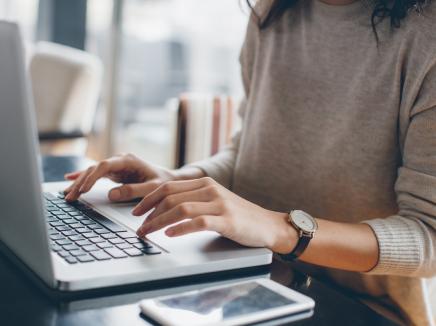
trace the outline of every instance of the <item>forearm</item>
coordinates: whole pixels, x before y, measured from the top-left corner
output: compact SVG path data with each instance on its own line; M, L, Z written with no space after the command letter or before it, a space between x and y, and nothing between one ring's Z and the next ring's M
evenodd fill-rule
M379 252L377 239L370 226L363 224L354 224L334 222L326 220L317 219L319 227L308 247L300 257L301 261L321 266L345 270L360 272L366 272L370 270L377 264ZM297 240L297 231L292 231L291 235L293 241L289 239L289 235L284 239L278 242L273 250L280 253L291 252L295 245ZM287 227L293 229L288 223Z

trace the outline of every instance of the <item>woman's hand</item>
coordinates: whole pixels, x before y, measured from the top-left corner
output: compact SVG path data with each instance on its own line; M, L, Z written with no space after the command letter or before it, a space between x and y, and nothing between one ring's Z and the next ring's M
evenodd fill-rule
M131 154L126 154L113 157L102 161L84 171L69 173L64 177L68 180L74 180L73 184L64 191L66 196L66 201L73 201L78 199L80 195L89 191L99 179L106 177L117 183L122 183L123 185L110 190L108 196L111 201L126 201L145 196L157 188L163 183L171 180L186 179L200 177L204 175L199 169L187 169L175 171L152 165L142 160Z
M172 181L164 183L142 200L133 211L133 215L140 216L152 209L155 208L137 231L138 236L142 237L149 233L156 231L170 225L174 225L165 230L167 235L173 237L199 231L208 230L215 231L230 239L247 246L256 247L266 247L280 253L286 253L291 252L297 241L297 232L286 222L287 214L269 211L238 196L220 185L211 178L206 177L194 180L184 181Z

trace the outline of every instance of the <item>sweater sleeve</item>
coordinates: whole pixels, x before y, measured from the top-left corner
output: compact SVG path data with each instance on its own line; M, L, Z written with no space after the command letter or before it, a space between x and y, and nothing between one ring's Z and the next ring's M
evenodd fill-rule
M402 154L402 165L399 169L395 188L399 210L397 215L382 219L376 219L365 221L373 230L379 243L379 262L370 273L422 277L433 277L436 273L436 68L431 73L427 75L419 92L414 100L414 104L404 120L403 136L401 140Z
M231 144L227 146L215 155L202 161L192 163L187 166L192 167L197 167L204 171L206 175L214 179L225 187L230 188L232 183L233 173L241 137L242 131L240 130L233 136ZM254 60L257 37L257 27L252 17L251 17L248 24L246 36L241 51L239 61L240 61L243 86L245 94L244 100L241 102L238 113L242 120L242 127L244 124L244 118L247 108L247 100L249 96L249 90Z

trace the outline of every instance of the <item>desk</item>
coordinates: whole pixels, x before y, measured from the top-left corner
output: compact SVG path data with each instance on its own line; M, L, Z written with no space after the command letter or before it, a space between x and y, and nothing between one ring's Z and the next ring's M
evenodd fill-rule
M117 325L142 326L150 324L140 316L136 302L150 294L150 288L145 284L135 286L134 290L117 289L114 293L66 301L55 300L50 298L25 276L22 271L1 255L0 260L0 325L4 326L17 325L47 326L62 325L94 325ZM386 326L394 324L379 315L333 286L313 279L309 282L305 275L292 269L290 265L276 260L266 271L270 273L272 279L280 283L293 288L313 298L316 302L315 314L309 319L298 321L291 325L379 325ZM43 158L44 173L45 179L50 181L61 180L67 169L81 168L87 164L87 160L71 157ZM186 285L187 282L196 286L199 277L190 280L171 282L174 287ZM208 282L219 281L215 275L202 280ZM165 289L165 285L154 287L153 291L160 289ZM236 274L224 276L226 278L235 278Z

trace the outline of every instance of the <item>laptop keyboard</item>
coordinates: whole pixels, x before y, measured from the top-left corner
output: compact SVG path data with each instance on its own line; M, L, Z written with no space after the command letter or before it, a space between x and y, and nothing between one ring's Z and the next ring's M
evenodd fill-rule
M57 197L49 193L44 194L46 203L47 219L49 236L52 250L69 264L84 263L109 260L160 254L161 252L156 246L144 240L137 238L136 234L115 223L93 210L88 206L80 202L69 203L65 201L63 194L59 194Z

